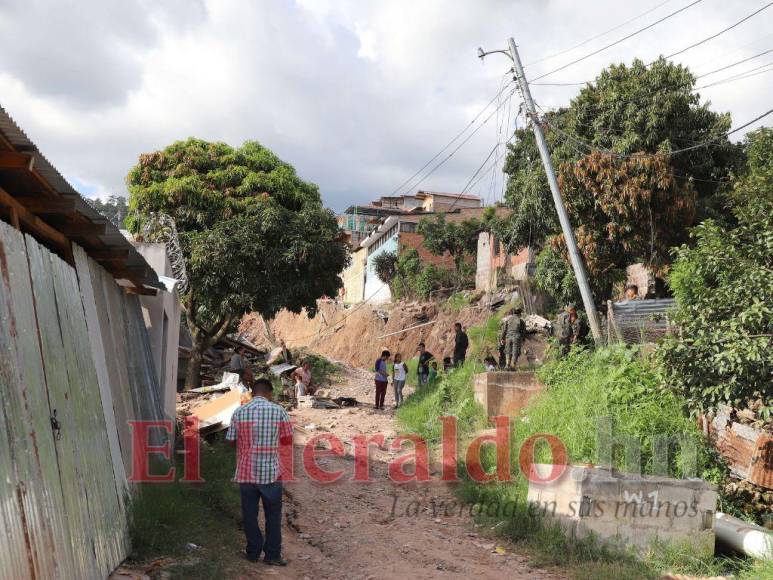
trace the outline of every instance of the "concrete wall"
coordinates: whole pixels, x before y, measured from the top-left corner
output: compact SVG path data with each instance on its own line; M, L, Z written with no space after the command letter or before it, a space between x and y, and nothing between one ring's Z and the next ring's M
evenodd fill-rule
M675 545L690 545L699 552L710 556L714 551L714 517L717 501L717 492L703 480L680 480L664 477L634 475L593 467L571 466L557 479L549 483L536 483L533 476L529 485L528 498L532 512L557 520L568 533L583 537L593 533L601 541L645 551L656 541L671 543ZM535 465L532 470L541 478L546 478L556 465Z
M478 238L476 281L476 291L490 291L497 288L499 283L499 274L502 270L514 280L526 280L533 276L533 271L535 259L534 251L529 247L523 249L516 254L507 254L501 244L496 244L494 235L483 231Z
M341 276L344 284L342 298L344 302L353 304L361 302L364 298L365 269L367 253L367 249L361 248L353 252L351 264L343 271Z
M178 366L178 350L180 326L181 306L176 290L173 292L159 291L156 296L140 296L143 316L149 337L158 382L161 387L164 413L168 418L175 418ZM139 243L133 242L134 246L159 276L175 277L164 244L156 243Z
M474 376L474 392L475 400L484 407L489 417L502 416L517 416L533 397L544 389L544 385L538 381L534 373L530 372L519 372L497 371L481 373Z

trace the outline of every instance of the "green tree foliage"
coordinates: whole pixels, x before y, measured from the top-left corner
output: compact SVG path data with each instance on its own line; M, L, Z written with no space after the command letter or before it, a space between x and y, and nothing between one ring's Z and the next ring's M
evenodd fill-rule
M115 225L120 228L124 228L126 219L128 214L128 208L126 198L122 196L114 195L109 195L106 201L97 198L90 201L91 205L111 221Z
M392 252L385 252L375 256L373 263L376 275L381 282L390 285L396 274L398 257L396 253Z
M648 68L640 61L607 67L575 97L567 108L545 113L544 129L553 161L561 178L568 208L586 260L607 279L598 281L596 291L607 292L622 263L644 262L659 266L668 261L666 245L686 240L687 230L697 220L721 216L727 200L727 187L722 184L742 161L741 149L723 136L730 127L730 115L713 112L693 91L696 78L684 67L661 59ZM512 253L528 245L541 249L554 241L560 230L543 166L530 127L517 130L514 144L510 145L504 171L509 175L506 197L507 205L514 209L512 216L492 229ZM617 158L593 153L584 143L594 150L612 151L621 155L664 153L663 158ZM668 157L668 152L713 139L712 145ZM662 211L669 214L662 227L655 214Z
M297 313L304 309L314 316L318 297L335 295L341 284L339 274L348 262L348 249L342 238L333 213L323 207L317 186L299 179L293 168L257 142L247 142L240 148L190 138L174 143L163 150L142 155L127 177L130 210L129 225L134 232L140 232L145 219L153 212L165 213L175 219L190 280L190 289L182 299L194 343L185 386L189 388L199 385L201 354L219 339L249 310L270 318L283 307Z
M463 263L468 256L473 255L477 252L478 235L481 230L481 223L475 219L466 220L461 222L447 222L443 214L438 214L434 220L426 218L422 219L417 232L424 236L423 245L433 254L441 256L448 252L452 258L457 272L461 272Z
M678 304L673 319L679 327L679 333L666 339L659 349L667 387L682 393L693 411L711 410L724 403L741 407L756 399L767 406L767 414L773 412L773 153L773 131L764 128L748 136L748 170L736 183L732 196L734 201L733 213L738 221L737 227L729 228L709 219L692 230L692 245L683 245L675 251L676 260L669 281Z

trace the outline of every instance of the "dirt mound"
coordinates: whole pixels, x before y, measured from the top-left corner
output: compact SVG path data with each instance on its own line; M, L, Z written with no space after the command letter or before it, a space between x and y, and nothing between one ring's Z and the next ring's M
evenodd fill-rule
M346 307L342 304L330 301L320 303L320 311L313 320L304 314L294 314L283 311L269 324L277 339L283 339L290 348L307 347L331 359L342 361L359 368L371 368L373 362L384 348L394 353L401 352L406 359L414 356L419 342L424 341L429 351L439 358L452 355L454 339L453 323L459 322L466 328L484 323L492 314L485 299L457 310L438 303L404 302L374 306L367 303ZM256 344L265 344L263 325L258 316L250 314L243 319L240 329ZM412 327L418 327L411 330L401 331Z

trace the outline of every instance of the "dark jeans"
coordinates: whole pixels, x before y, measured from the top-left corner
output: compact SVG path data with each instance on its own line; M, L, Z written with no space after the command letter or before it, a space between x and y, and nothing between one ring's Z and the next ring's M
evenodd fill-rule
M247 540L246 554L249 559L258 559L263 551L267 560L272 560L281 558L282 493L282 482L276 482L267 484L252 484L244 483L240 484L241 501L245 535ZM265 515L265 541L258 524L259 503L262 498Z
M383 408L385 398L388 384L388 382L386 381L375 380L375 385L376 389L375 394L375 405L377 409Z

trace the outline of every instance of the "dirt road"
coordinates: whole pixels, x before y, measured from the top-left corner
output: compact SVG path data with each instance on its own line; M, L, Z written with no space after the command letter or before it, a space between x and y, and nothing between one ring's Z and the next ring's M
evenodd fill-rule
M350 578L354 579L431 578L517 578L554 579L562 577L558 572L536 569L513 545L492 537L490 530L476 526L469 514L455 499L450 488L441 483L396 485L388 479L384 452L371 462L372 483L351 482L355 462L350 457L325 457L318 462L325 471L344 470L344 477L336 484L317 484L302 473L302 449L296 450L296 483L286 485L284 552L291 564L286 568L255 567L255 577L275 575L285 578ZM310 434L330 432L344 440L358 434L384 433L387 437L395 434L394 412L391 408L380 412L372 408L373 389L369 373L348 369L335 386L332 396L352 396L365 404L353 409L330 410L308 409L292 411L293 420ZM386 403L393 401L389 394Z

